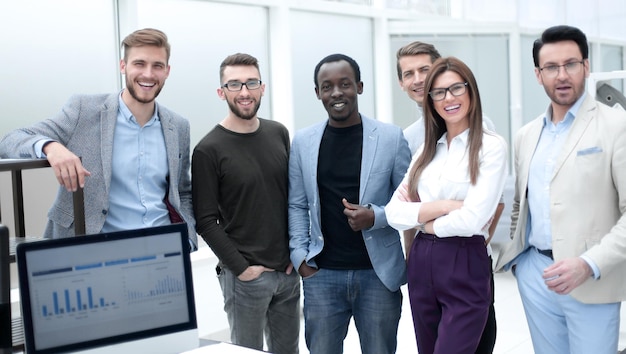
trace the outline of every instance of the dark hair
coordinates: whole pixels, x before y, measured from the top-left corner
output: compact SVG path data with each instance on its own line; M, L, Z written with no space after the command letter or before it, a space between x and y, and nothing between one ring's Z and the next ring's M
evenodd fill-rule
M480 97L476 80L470 68L460 60L454 57L447 57L436 60L431 68L424 85L424 92L430 92L436 79L442 74L448 71L456 72L467 84L467 92L470 98L470 106L468 111L469 125L468 147L469 157L468 170L471 184L475 186L479 173L479 153L482 146L483 129L482 124L482 110ZM413 165L409 173L409 189L415 198L416 189L421 174L426 167L435 157L437 142L447 130L444 119L435 110L432 98L428 94L423 108L425 125L425 133L424 150Z
M253 66L260 71L259 69L258 60L254 57L248 54L242 53L236 53L231 55L230 55L225 58L220 65L220 81L222 80L224 71L227 66Z
M402 70L400 66L399 61L402 57L407 56L412 56L426 54L431 56L431 62L434 62L441 57L440 53L437 50L432 44L416 41L414 41L402 47L397 51L396 56L397 62L396 64L398 79L402 81Z
M564 25L557 25L559 26L554 26L547 29L543 32L540 38L535 40L533 46L533 59L535 67L539 69L539 52L543 45L546 44L570 40L574 41L578 46L582 55L582 60L588 59L589 50L586 35L579 29L575 27Z
M332 62L343 61L341 60L348 62L352 68L355 75L355 80L357 83L361 81L361 75L359 66L354 59L346 55L342 54L331 54L322 59L316 66L314 72L314 79L315 87L317 88L319 87L318 78L318 74L320 69L323 64Z
M122 45L124 52L124 61L127 61L128 50L133 47L150 46L154 46L166 49L166 59L168 63L169 61L171 48L165 33L159 30L151 28L144 28L136 31L130 34L122 41Z

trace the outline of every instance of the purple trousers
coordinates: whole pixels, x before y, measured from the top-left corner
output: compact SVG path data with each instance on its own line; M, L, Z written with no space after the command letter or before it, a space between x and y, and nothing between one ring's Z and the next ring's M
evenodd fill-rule
M478 346L488 315L488 311L491 300L491 267L483 236L440 238L429 234L419 233L413 243L408 260L408 290L419 354L452 354L456 353L473 354Z

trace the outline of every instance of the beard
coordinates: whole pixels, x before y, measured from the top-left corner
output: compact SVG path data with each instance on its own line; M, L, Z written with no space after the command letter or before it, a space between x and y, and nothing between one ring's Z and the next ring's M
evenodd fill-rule
M154 96L146 98L141 98L137 93L137 92L134 87L132 82L127 78L126 81L126 88L132 97L137 101L144 104L150 103L154 101L161 91L163 87L162 85L158 86L154 94Z
M575 86L570 82L572 89L572 95L560 95L557 91L555 87L550 88L544 87L545 92L551 100L553 102L559 105L564 106L571 106L583 95L585 87L585 82L583 81L579 86Z
M240 119L249 120L253 119L257 114L258 111L260 107L261 102L260 100L256 101L254 101L254 105L253 109L248 112L246 112L242 110L238 107L234 101L228 100L227 101L228 105L232 113Z

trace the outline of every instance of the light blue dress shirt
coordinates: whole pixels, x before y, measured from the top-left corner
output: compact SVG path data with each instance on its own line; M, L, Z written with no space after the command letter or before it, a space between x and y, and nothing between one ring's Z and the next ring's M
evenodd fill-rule
M530 223L529 244L541 250L548 250L552 248L550 213L550 184L554 171L556 160L562 149L582 100L580 98L568 111L563 120L555 124L551 120L552 111L548 110L543 118L543 128L532 159L530 164L528 180L528 192L527 196L530 214L528 219Z
M568 111L563 120L556 124L552 123L552 109L548 110L543 118L544 122L543 128L532 159L530 164L527 191L527 195L529 210L528 225L527 229L529 245L541 250L552 250L552 244L550 209L550 184L554 171L556 160L561 152L575 118L586 94L583 94ZM591 260L583 255L582 257L591 267L596 279L599 275L599 269Z
M109 197L109 209L103 228L103 232L170 224L169 214L164 201L165 193L168 187L167 183L168 169L166 148L160 120L158 116L158 106L155 102L154 115L142 128L123 101L120 94L119 103L119 109L115 129L112 160L112 173Z

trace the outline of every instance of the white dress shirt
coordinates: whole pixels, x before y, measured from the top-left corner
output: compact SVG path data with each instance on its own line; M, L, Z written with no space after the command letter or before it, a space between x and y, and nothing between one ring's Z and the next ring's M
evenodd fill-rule
M482 235L487 239L489 225L503 191L507 173L507 145L503 138L490 131L485 131L483 135L483 144L479 157L479 174L475 185L471 185L468 167L468 146L469 128L451 140L449 147L447 143L447 133L442 136L437 143L437 149L433 159L423 171L418 184L418 190L421 202L402 202L397 189L385 209L387 220L391 226L399 230L404 230L416 227L422 202L429 202L448 199L464 201L462 207L436 219L434 225L435 234L440 237ZM422 146L414 156L408 171L422 152ZM409 178L407 172L402 183L408 185Z
M423 108L417 104L417 117L416 121L403 130L403 134L409 145L410 150L412 155L414 155L418 148L423 144L425 137L425 124L423 118Z

